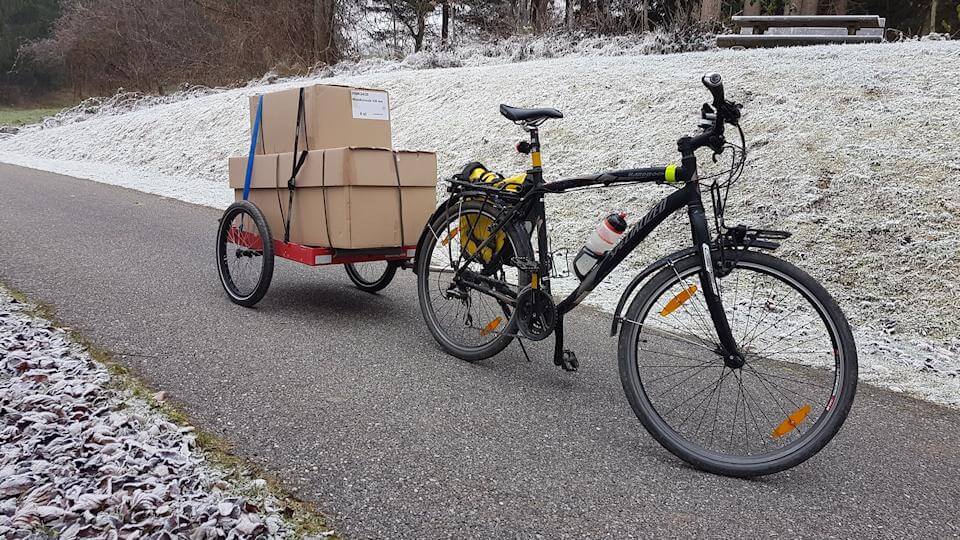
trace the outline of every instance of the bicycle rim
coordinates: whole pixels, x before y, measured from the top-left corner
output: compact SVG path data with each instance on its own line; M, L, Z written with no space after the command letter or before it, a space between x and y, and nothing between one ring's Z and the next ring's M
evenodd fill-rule
M718 340L707 310L699 280L699 265L671 270L673 275L654 289L641 309L633 345L633 355L649 426L671 449L702 462L740 466L774 465L804 452L808 447L814 454L836 431L837 398L844 385L846 359L840 331L827 306L805 285L787 273L754 261L740 261L732 272L720 281L723 300L734 336L743 349L746 362L742 369L728 369L717 351Z
M486 223L495 219L493 212L463 205L447 215L439 222L431 225L429 238L422 254L429 261L420 271L421 286L425 288L423 296L425 315L436 337L449 348L470 352L488 350L495 347L498 341L512 337L512 312L508 305L482 292L452 283L455 272L463 267L505 284L516 294L520 288L518 284L523 278L516 268L503 262L491 265L478 261L467 263L466 259L481 244ZM503 246L509 246L509 253L517 253L517 245L512 235L503 230ZM488 261L495 257L497 249L486 252Z

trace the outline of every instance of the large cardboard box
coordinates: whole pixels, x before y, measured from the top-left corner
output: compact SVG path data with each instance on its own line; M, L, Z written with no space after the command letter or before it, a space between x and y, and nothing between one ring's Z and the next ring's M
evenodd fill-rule
M297 176L289 240L299 244L347 249L368 249L415 245L423 228L436 205L436 155L429 152L393 151L381 148L350 147L313 151L309 152ZM274 238L283 239L284 218L289 212L287 182L291 175L294 159L294 153L256 155L249 199L263 211ZM229 161L230 181L238 201L242 198L247 158L233 157Z
M392 148L389 100L387 92L380 90L332 85L315 85L304 88L304 115L298 145L299 150L315 150L346 147L369 147ZM257 154L277 154L294 151L300 88L286 90L264 94L262 119L256 150ZM250 124L253 129L259 96L250 96Z
M396 155L401 187L401 202L404 245L415 246L420 235L437 206L437 195L436 191L437 175L437 156L434 152L412 151L397 151Z

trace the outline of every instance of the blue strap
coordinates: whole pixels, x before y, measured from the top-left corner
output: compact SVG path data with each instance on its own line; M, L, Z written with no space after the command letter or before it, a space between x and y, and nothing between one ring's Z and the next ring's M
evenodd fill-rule
M259 95L257 109L252 134L244 185L243 194L243 201L248 200L251 183L255 153L259 135L262 117L263 95Z

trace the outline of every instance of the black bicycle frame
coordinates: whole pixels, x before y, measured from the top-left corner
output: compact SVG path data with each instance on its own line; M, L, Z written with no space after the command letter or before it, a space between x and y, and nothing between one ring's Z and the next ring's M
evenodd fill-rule
M711 253L712 240L699 186L695 150L709 144L706 135L694 138L685 137L678 142L683 164L679 167L626 169L544 183L540 166L527 171L527 179L533 187L516 202L508 207L467 260L473 260L496 236L509 223L513 222L521 212L524 220L533 222L537 228L539 280L544 291L550 293L549 279L552 261L549 251L544 196L583 188L642 183L669 183L682 186L678 190L661 200L625 233L618 244L604 255L570 295L557 305L559 317L556 332L562 332L562 316L577 306L654 230L671 215L684 207L688 209L693 244L701 263L700 280L707 306L716 328L720 343L721 353L730 367L738 367L743 361L729 325L719 294L715 267ZM495 190L480 189L479 193L486 195ZM465 264L457 274L463 271Z

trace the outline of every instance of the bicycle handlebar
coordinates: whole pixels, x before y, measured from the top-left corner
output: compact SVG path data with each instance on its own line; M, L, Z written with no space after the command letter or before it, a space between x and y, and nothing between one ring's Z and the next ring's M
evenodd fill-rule
M719 109L725 102L724 89L721 75L715 72L706 74L702 77L702 82L712 94L714 99L714 108Z

